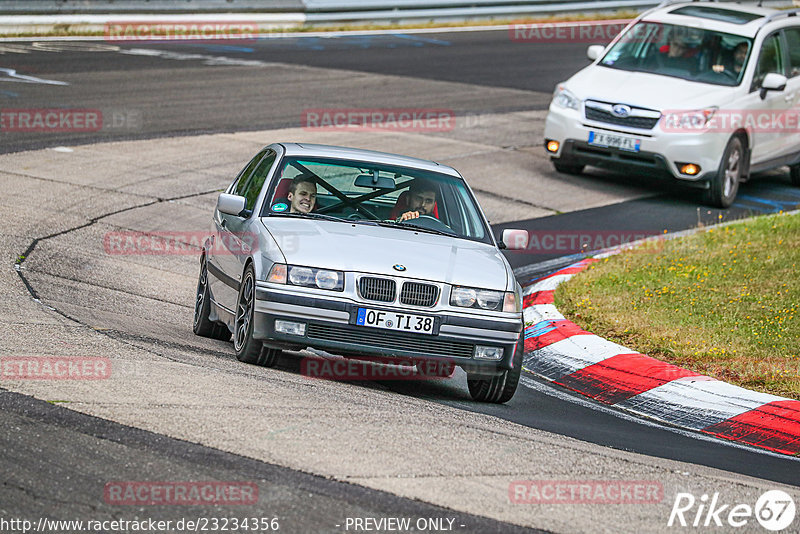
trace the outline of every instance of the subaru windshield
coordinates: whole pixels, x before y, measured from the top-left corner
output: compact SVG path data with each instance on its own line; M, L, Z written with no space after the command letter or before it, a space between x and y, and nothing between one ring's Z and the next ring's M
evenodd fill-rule
M357 224L375 224L469 239L492 244L491 236L473 196L461 178L424 170L367 162L333 159L288 157L283 160L279 173L270 188L262 216L280 217L285 216L333 220Z
M698 28L651 22L639 22L627 30L599 62L601 66L628 71L643 72L675 77L697 82L728 86L735 86L740 84L752 46L752 40L741 36Z

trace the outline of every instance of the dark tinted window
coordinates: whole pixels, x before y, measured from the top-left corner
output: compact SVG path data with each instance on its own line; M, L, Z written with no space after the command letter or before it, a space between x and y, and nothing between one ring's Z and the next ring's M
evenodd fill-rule
M246 199L246 210L252 210L266 178L276 159L276 153L270 150L266 154L248 179L242 194Z
M236 183L232 192L234 195L244 196L244 191L247 185L248 178L249 178L256 166L261 160L268 150L269 149L264 149L257 154L238 175Z
M763 43L759 54L757 66L752 89L759 88L766 74L773 73L784 74L784 68L780 35L777 33L768 37Z
M789 76L794 77L800 75L800 28L789 28L784 30L788 47L789 55Z

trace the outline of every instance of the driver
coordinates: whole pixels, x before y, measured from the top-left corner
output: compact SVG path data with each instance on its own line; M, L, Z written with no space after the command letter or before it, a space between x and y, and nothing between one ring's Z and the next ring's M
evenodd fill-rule
M416 179L409 189L408 202L407 210L397 218L397 222L418 218L422 215L434 216L434 210L436 203L436 193L435 188L430 182L420 179Z
M290 213L309 213L314 209L317 195L317 188L316 184L311 177L301 175L294 178L291 183L287 197L290 204Z

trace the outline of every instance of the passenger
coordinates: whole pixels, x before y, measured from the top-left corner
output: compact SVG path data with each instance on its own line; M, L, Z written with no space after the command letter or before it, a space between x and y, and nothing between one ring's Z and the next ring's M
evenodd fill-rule
M435 216L434 212L436 205L436 194L435 187L429 182L417 178L408 190L408 205L404 208L406 211L396 219L398 222L418 218L422 215Z
M689 45L685 37L671 31L668 37L668 43L659 48L659 62L662 67L675 68L693 72L697 69L697 48Z
M287 197L290 204L290 213L309 213L314 209L317 195L317 186L313 179L307 176L301 175L294 178L291 183Z

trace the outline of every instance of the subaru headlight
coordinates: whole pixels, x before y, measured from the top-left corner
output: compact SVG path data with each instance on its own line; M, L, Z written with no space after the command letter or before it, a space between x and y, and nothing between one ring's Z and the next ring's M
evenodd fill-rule
M579 110L581 102L573 93L566 89L563 84L559 84L554 91L553 102L557 105L561 107L577 110Z
M715 115L719 108L715 106L696 110L674 110L665 112L663 119L663 129L667 131L688 131L704 129Z
M453 286L451 293L450 302L452 306L482 309L485 310L508 311L513 312L517 312L516 296L514 293L473 288Z
M344 273L340 271L291 265L275 264L268 275L267 280L268 281L306 287L311 287L328 290L343 291L343 287Z

